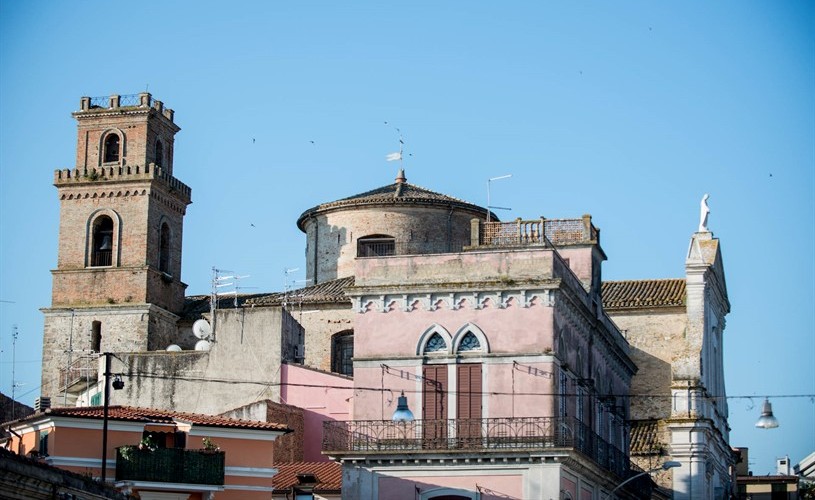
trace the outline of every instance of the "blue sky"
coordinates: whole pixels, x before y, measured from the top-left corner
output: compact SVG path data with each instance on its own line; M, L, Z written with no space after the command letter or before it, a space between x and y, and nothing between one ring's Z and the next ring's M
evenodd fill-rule
M38 394L43 308L50 304L50 271L56 265L58 208L52 170L73 166L76 134L71 112L78 109L80 97L150 92L176 111L175 176L193 188L193 201L185 218L183 277L191 294L207 293L213 265L250 276L244 283L262 292L283 289L284 268L304 267L304 235L294 226L299 213L315 205L391 183L397 167L383 159L397 148L397 133L385 121L400 128L407 144L406 174L411 183L484 205L487 178L511 173L514 177L492 184L492 204L513 208L501 218L576 217L589 212L602 230L602 245L608 256L603 279L681 278L689 238L698 225L698 203L704 193L710 193L710 228L721 241L732 310L725 331L725 370L728 395L756 397L730 399L731 445L750 447L751 467L757 475L773 471L775 458L788 454L795 463L815 449L815 403L808 397L770 398L782 426L769 432L753 428L764 395L815 395L815 48L815 3L803 1L635 2L197 2L16 2L0 1L0 301L0 391L11 393L12 325L18 325L16 393L30 405Z

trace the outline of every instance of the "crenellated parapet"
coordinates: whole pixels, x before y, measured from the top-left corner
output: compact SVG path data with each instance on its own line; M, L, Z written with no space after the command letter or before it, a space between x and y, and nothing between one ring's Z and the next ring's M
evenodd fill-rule
M145 112L151 109L158 113L171 122L174 120L174 110L165 107L162 101L154 99L150 93L142 92L143 93L124 95L114 94L109 96L95 97L82 97L80 101L80 109L72 114L78 119L87 116L98 116L111 113L120 113L125 111L136 112L140 111Z
M86 186L103 183L114 182L131 182L158 181L162 183L171 191L178 193L180 197L189 203L191 198L191 188L154 163L150 163L146 166L133 165L121 166L112 166L56 170L54 174L54 185L59 188L74 186Z

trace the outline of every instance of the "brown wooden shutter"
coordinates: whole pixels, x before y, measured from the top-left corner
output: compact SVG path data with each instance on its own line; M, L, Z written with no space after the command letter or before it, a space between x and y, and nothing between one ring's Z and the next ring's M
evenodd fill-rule
M477 448L481 447L482 389L482 376L480 364L463 364L457 366L457 440L459 448Z
M424 365L423 370L423 399L422 418L423 448L428 449L447 449L447 439L447 400L448 388L447 365Z

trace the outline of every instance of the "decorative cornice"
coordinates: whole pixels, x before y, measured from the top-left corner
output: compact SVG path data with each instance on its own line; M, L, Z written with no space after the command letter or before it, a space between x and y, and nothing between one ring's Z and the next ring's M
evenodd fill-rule
M397 310L408 313L420 308L425 311L434 311L442 307L454 311L466 308L465 304L472 310L480 310L492 304L501 310L509 306L510 301L514 301L523 308L528 308L535 304L539 304L549 308L554 305L554 290L547 288L535 288L537 289L464 291L454 292L438 292L363 294L351 296L352 308L357 313L362 314L373 311L382 313L386 313Z

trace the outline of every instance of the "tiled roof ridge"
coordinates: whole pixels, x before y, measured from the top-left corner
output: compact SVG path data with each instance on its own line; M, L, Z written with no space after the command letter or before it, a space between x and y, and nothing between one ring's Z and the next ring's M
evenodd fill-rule
M175 419L187 420L196 425L218 427L290 431L284 424L216 416L203 414L151 408L135 407L123 405L110 405L108 409L108 420L144 422L169 422ZM91 406L89 407L52 407L41 413L36 413L28 418L38 418L44 416L60 416L80 418L103 418L103 406Z
M324 461L320 462L314 461L303 462L293 462L275 463L274 467L278 469L278 473L272 479L275 490L280 491L287 490L299 483L297 477L298 474L314 474L318 482L314 486L314 492L332 492L341 490L342 480L342 468L341 464L331 461Z
M285 292L276 291L263 293L239 294L237 298L239 306L273 306L280 305L286 297L292 304L305 303L350 303L344 292L345 288L354 285L354 276L349 276L327 281ZM189 319L200 317L202 313L209 311L209 303L210 295L194 295L185 297L185 317ZM234 297L219 299L219 308L233 307Z
M392 183L367 191L333 201L319 204L305 211L298 217L297 225L303 231L303 221L311 214L325 210L350 206L372 204L378 204L409 203L414 202L427 203L454 204L461 208L473 211L482 212L487 209L458 198L434 191L405 181Z

